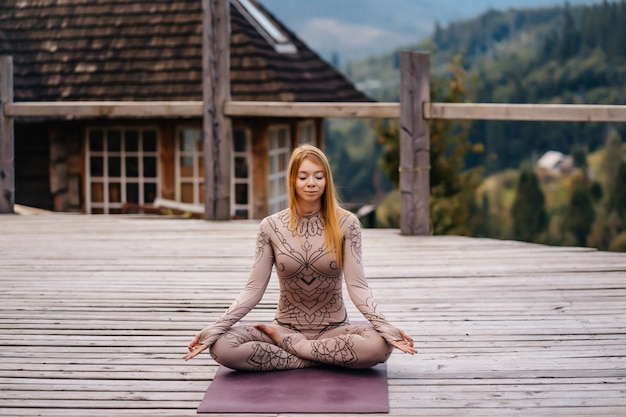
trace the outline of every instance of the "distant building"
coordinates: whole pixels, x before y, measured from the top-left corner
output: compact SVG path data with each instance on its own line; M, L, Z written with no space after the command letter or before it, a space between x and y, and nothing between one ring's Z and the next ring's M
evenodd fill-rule
M536 166L541 173L553 175L567 175L571 173L573 169L573 159L571 155L566 155L557 151L546 151L537 161Z

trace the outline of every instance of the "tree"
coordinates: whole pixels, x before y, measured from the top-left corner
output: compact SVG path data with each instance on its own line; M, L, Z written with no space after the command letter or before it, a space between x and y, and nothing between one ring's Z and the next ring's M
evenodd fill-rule
M482 180L482 167L476 167L466 170L464 165L466 156L472 148L467 136L472 123L468 121L454 121L442 119L433 119L430 124L430 163L431 201L430 208L434 234L447 234L472 235L468 225L470 218L470 207L476 196L476 191ZM450 76L433 80L432 101L445 102L464 102L466 95L464 61L462 56L456 55L447 67Z
M574 19L572 11L569 5L566 3L564 14L565 21L560 40L561 41L560 48L560 56L563 61L575 55L580 50L581 38L580 32L577 28Z
M609 195L609 211L615 211L618 215L622 223L626 225L626 162L622 161L619 166L614 180L613 187Z
M514 201L511 209L511 213L513 221L513 229L514 239L523 241L532 242L537 241L539 236L545 229L548 223L548 217L545 205L545 197L538 180L537 176L531 167L526 167L521 170L518 182Z
M400 159L399 126L398 121L379 121L376 127L379 142L383 148L379 161L379 165L383 171L388 177L393 185L394 189L399 187L399 171Z
M567 209L567 213L565 223L566 228L574 235L578 246L585 246L588 236L595 218L595 212L589 190L588 181L585 174L574 178L572 188L572 192Z
M587 151L585 147L579 144L576 144L572 146L570 151L573 159L574 166L584 171L588 168L587 155Z
M622 148L622 140L618 131L612 128L607 137L605 148L603 152L602 165L605 173L605 177L603 185L604 187L604 192L609 200L611 195L616 189L614 184L617 179L618 169L623 160L621 146Z

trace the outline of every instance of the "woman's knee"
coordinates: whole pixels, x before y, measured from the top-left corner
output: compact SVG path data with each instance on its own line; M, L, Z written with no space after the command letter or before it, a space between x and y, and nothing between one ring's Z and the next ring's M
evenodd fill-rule
M355 367L362 368L366 368L374 366L379 363L386 362L392 352L393 348L383 337L373 330L372 332L367 332L369 333L365 339Z
M223 334L221 337L216 340L210 348L209 352L212 358L218 363L227 367L232 368L237 364L238 360L236 353L236 346L233 345L232 340L228 340Z
M246 366L246 360L250 353L245 346L250 342L259 340L259 338L253 336L251 331L243 326L231 328L231 329L218 338L209 349L209 353L215 361L222 365L232 369L241 369Z

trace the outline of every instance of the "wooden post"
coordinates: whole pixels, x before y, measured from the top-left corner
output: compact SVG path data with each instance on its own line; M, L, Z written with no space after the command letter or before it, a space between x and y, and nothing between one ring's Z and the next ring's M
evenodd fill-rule
M430 180L429 176L430 164L430 141L429 122L424 118L423 109L424 104L430 102L430 66L428 53L410 52L401 52L400 61L401 82L400 97L400 180L401 202L400 229L402 235L430 235Z
M1 56L0 59L0 167L0 213L14 213L15 195L15 174L14 151L14 141L13 118L5 116L4 111L4 104L9 103L13 101L13 72L12 57L8 56Z
M205 220L226 220L231 218L230 201L231 174L230 170L232 147L232 130L229 118L224 116L224 104L230 100L229 56L230 32L230 2L226 0L202 0L203 10L203 33L202 54L203 76L203 127L205 187Z

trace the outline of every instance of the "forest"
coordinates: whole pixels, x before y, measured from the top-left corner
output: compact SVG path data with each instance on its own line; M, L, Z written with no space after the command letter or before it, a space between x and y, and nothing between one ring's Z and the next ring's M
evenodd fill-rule
M626 123L520 122L475 121L471 123L431 121L431 219L433 232L522 240L559 245L591 246L606 250L626 250L626 173L623 138L626 133ZM401 49L431 52L432 101L466 102L626 104L626 41L626 0L584 6L498 11L490 11L472 20L455 22L445 27L437 26L432 36L421 43ZM349 206L377 203L377 227L394 227L397 223L396 155L397 128L395 121L331 120L327 124L327 149L344 202ZM378 101L397 101L399 96L399 49L380 56L346 64L341 71L356 84ZM559 151L573 161L570 169L557 173L537 170L536 161L547 151ZM537 225L528 232L528 224Z

